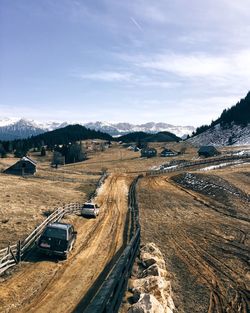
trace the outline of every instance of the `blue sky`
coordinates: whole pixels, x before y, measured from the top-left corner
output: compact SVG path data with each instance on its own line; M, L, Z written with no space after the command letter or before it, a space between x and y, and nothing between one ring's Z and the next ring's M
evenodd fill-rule
M229 107L245 96L250 89L250 0L174 0L132 0L82 0L0 0L0 118L8 116L24 117L42 121L50 120L71 121L123 121L137 123L150 121L171 123L177 125L191 125L198 126L204 123L209 123L219 115L223 109Z

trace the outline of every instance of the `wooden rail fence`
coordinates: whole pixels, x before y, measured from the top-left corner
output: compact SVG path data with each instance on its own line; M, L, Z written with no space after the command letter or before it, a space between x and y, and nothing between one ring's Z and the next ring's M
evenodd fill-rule
M126 289L128 280L131 274L132 269L135 259L139 252L140 244L140 235L139 212L137 203L136 198L136 187L138 180L144 175L140 175L134 180L130 186L128 198L128 206L130 211L131 217L131 233L130 240L128 244L123 251L121 255L113 267L107 278L104 281L101 287L89 305L85 308L79 309L73 312L94 313L117 313L121 304L124 293Z
M38 226L22 241L19 240L17 243L18 244L10 245L6 248L0 250L0 275L4 273L5 271L19 263L24 255L28 250L28 249L32 247L35 242L44 230L46 226L50 223L56 222L61 220L66 214L70 214L75 213L79 211L81 207L81 203L71 203L61 207L57 208L51 215Z
M82 206L80 203L71 203L55 209L53 213L51 214L38 226L22 241L19 240L17 243L0 250L0 275L7 271L10 268L14 266L19 263L22 259L25 253L31 248L42 233L47 225L54 222L60 221L65 215L69 214L73 214L79 212ZM98 181L96 186L96 190L100 187L108 176L106 172L105 172ZM89 197L91 199L96 195L96 191Z
M151 170L146 172L146 176L162 174L177 171L182 170L186 168L203 165L214 164L223 162L227 161L231 161L244 160L245 162L249 162L250 160L250 154L244 154L246 155L234 156L226 156L210 159L208 159L193 161L188 162L186 161L182 163L174 165L175 164L169 165L169 169L168 167L162 169L156 170Z

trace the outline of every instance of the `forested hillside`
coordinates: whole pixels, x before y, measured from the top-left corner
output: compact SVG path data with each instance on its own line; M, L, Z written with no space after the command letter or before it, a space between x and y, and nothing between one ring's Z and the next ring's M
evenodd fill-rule
M193 136L199 135L200 134L214 126L220 123L221 127L227 127L231 124L234 123L235 125L246 126L249 122L250 124L250 92L248 92L247 96L243 99L242 99L235 105L228 109L223 110L223 111L219 118L214 121L209 125L203 125L197 128L195 132L193 132Z
M178 141L181 139L174 134L170 132L165 131L163 132L159 132L156 134L151 134L143 132L136 132L130 133L126 135L118 137L117 140L125 142L165 142Z
M25 139L16 140L12 141L4 141L0 142L0 153L2 156L6 153L11 152L15 152L17 156L21 156L26 154L29 149L34 148L40 148L43 146L47 146L48 149L53 149L57 145L66 145L78 141L88 139L95 139L112 140L112 137L110 135L97 131L88 129L83 126L79 125L70 125L63 128L58 129Z

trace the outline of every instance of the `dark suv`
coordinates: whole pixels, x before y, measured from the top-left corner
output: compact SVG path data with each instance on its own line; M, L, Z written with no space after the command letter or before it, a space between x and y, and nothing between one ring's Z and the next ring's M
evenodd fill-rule
M57 222L53 223L47 225L44 231L38 240L37 245L40 251L48 255L55 255L60 256L65 259L66 259L69 252L72 248L75 241L77 232L74 229L73 225L69 224L61 223Z

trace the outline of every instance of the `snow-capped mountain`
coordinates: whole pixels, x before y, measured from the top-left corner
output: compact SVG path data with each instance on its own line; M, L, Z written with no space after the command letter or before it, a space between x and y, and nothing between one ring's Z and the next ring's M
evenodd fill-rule
M31 121L30 121L23 119L16 120L14 119L6 119L4 120L0 120L0 140L11 140L29 137L33 135L37 135L44 132L44 130L37 125Z
M184 137L193 132L195 128L191 126L175 126L170 124L164 123L156 123L152 122L143 124L136 125L128 123L116 123L102 122L100 121L88 123L76 122L61 122L51 121L43 123L25 119L11 118L6 118L1 120L0 121L0 140L11 140L16 139L25 138L36 135L72 124L79 124L91 129L98 130L109 134L113 136L118 136L127 134L132 132L141 131L149 133L156 133L162 131L168 131L173 133L179 137Z
M250 145L250 123L246 126L236 125L233 123L225 127L221 127L220 123L210 128L206 131L196 136L187 140L196 146L206 145L223 146L234 145L232 146L245 145Z
M16 118L6 118L0 120L0 140L10 140L26 138L37 135L43 133L47 131L53 130L57 128L66 127L65 123L51 122L50 124L49 122L44 124L36 122L32 120L28 120L23 118L20 119Z
M103 122L97 121L99 122L91 123L87 123L83 125L89 128L102 131L108 133L113 136L115 136L124 135L132 132L141 131L149 133L156 133L162 131L167 131L171 132L180 137L186 136L191 133L196 129L192 126L175 126L170 124L164 123L159 123L151 122L143 124L139 124L121 123L113 123Z
M10 125L14 124L19 120L21 119L15 118L2 118L4 119L0 119L0 127L10 126Z

